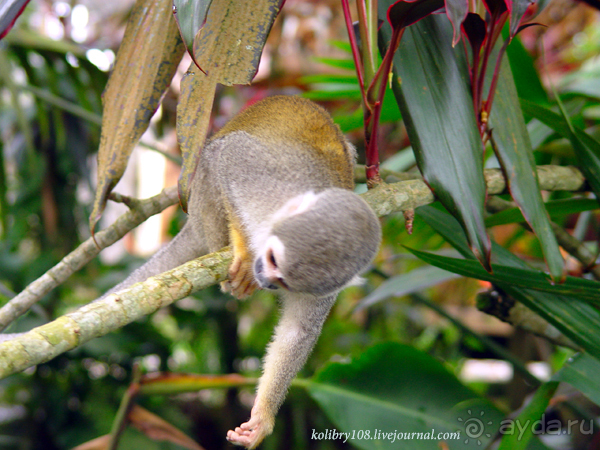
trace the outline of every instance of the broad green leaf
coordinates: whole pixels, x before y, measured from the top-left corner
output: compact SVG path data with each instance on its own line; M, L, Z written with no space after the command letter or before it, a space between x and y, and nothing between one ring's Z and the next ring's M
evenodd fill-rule
M524 98L539 104L543 104L548 102L548 97L545 90L542 85L532 57L525 48L518 37L512 40L506 51L515 83L519 98ZM505 33L503 37L507 38L508 33Z
M358 311L371 306L383 300L393 296L401 296L427 288L448 280L459 277L455 274L438 268L433 266L424 266L403 274L389 278L362 300L360 301L355 310Z
M564 269L564 263L545 208L539 187L531 143L520 106L510 67L505 63L501 65L497 88L489 120L489 126L492 131L492 140L495 152L499 160L506 178L511 196L522 212L525 219L538 238L551 276L556 282L562 278Z
M552 379L568 383L581 392L590 400L600 406L600 377L597 375L600 374L600 361L589 354L584 353L580 353L571 358L554 376Z
M531 426L525 426L524 432L506 434L503 436L498 450L523 450L527 448L528 444L533 437L536 430L533 425L535 421L540 419L545 411L559 384L557 381L549 381L538 388L532 398L527 405L516 418L515 422L522 425L527 425L531 424Z
M504 284L500 287L505 290L507 294L519 301L545 319L573 341L597 357L600 357L600 313L597 308L575 297L567 296L521 288ZM460 226L456 220L448 214L429 206L416 209L417 213L448 242L458 250L463 256L472 258ZM493 248L493 258L495 262L507 266L515 267L527 271L531 271L531 267L507 250L494 243Z
M552 111L547 108L540 106L524 99L521 99L521 105L524 113L532 117L537 119L551 128L565 138L570 139L579 163L579 167L585 175L587 180L599 200L600 198L600 143L582 129L574 126L571 131L570 124L565 117Z
M439 441L444 441L450 449L468 449L485 448L499 427L503 414L491 404L464 386L439 362L430 356L411 347L395 343L382 343L371 348L348 364L332 363L327 366L311 380L302 380L302 384L335 424L338 431L350 433L348 441L360 449L426 449L437 448ZM450 433L460 431L460 437L437 439L437 433ZM415 438L414 433L421 433L422 439ZM476 431L472 427L473 421L479 426ZM356 435L360 429L363 435ZM426 433L432 435L428 440Z
M150 119L158 107L163 94L172 79L184 50L172 12L172 0L137 0L133 8L127 24L124 37L116 57L115 67L109 79L103 98L102 130L98 156L98 183L92 212L90 218L90 227L93 233L96 224L105 206L108 196L123 174L129 157L135 145L148 126Z
M448 18L452 24L453 30L453 34L452 45L454 46L460 41L461 35L461 25L467 16L469 3L468 4L468 0L445 0L446 14Z
M217 82L224 85L249 84L257 71L260 58L266 39L284 0L259 0L252 2L244 2L233 0L212 0L204 24L195 35L192 49L196 68L191 66L182 82L182 94L177 109L177 134L183 159L183 165L178 182L179 196L182 209L187 210L190 186L208 130L209 120ZM206 73L201 73L199 66Z
M571 198L547 202L545 206L551 219L561 218L568 215L580 213L586 211L594 210L600 208L596 200L585 198ZM504 210L485 219L486 226L489 227L505 224L523 222L524 220L523 215L517 207Z
M468 86L466 66L457 60L451 44L452 27L444 17L430 16L407 28L394 57L394 82L393 87L419 167L426 181L436 196L449 211L458 218L467 233L470 246L477 257L485 267L489 267L490 244L483 221L483 210L486 192L482 166L483 150ZM381 30L385 44L391 39L391 29L385 25ZM379 1L379 15L384 15L391 1Z

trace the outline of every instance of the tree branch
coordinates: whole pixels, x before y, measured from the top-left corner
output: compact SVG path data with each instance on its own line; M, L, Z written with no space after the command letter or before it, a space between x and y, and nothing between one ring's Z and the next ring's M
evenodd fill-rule
M590 271L588 272L598 280L600 280L600 265L596 264L597 256L593 253L580 241L571 235L563 228L551 220L550 224L553 232L559 245L568 253L580 262L585 270ZM487 208L491 213L499 212L517 205L513 202L508 201L495 197L488 199ZM520 224L531 232L531 229L527 223L524 222Z
M496 317L504 322L508 323L515 327L523 329L548 340L556 344L580 351L581 349L546 320L521 303L501 292L495 287L496 290L479 294L477 297L476 305L479 310L485 313Z
M194 260L169 271L83 307L54 321L11 339L0 343L0 378L47 361L96 337L105 335L194 292L226 279L228 267L232 256L230 250L226 249ZM387 185L381 185L361 195L379 216L414 208L433 202L434 196L422 180L410 180ZM576 168L556 166L542 166L537 169L541 189L578 191L585 188L585 178ZM506 188L506 184L500 169L485 170L485 175L489 194L501 194ZM61 263L69 274L82 266L65 261L74 253L94 253L89 259L99 253L92 242L86 241L86 251L77 249ZM48 292L48 286L56 286L63 276L48 281L45 275L33 284L40 282ZM103 245L110 238L101 236L99 232L97 238ZM105 231L118 228L116 223Z
M152 216L177 203L177 191L175 186L164 190L156 196L138 202L135 209L130 210L118 218L110 227L97 233L96 238L97 246L92 237L88 239L65 257L56 265L39 278L30 284L21 292L0 309L0 332L17 318L26 312L45 295L63 282L71 275L97 256L100 251L116 242L134 228Z
M77 347L94 338L102 336L118 329L182 298L197 290L202 289L226 279L232 253L228 248L224 250L193 260L165 273L150 278L129 288L89 304L73 312L60 317L54 321L17 336L13 339L0 343L0 378L50 360L62 353Z

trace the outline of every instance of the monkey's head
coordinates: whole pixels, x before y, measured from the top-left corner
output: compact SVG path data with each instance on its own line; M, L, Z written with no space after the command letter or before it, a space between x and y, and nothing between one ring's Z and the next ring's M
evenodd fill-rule
M271 289L283 288L292 292L323 296L335 293L351 283L355 277L367 268L377 252L381 237L381 230L379 221L370 207L357 195L347 190L332 188L316 194L312 192L305 193L290 200L274 215L271 231L258 252L254 264L254 274L257 282L262 288Z

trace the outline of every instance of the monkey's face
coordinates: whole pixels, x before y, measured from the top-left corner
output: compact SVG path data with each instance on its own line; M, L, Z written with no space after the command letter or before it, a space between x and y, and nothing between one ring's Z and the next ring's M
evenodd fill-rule
M379 221L366 203L354 193L339 189L329 189L318 194L309 207L280 218L274 225L269 236L255 260L254 273L257 283L263 288L270 289L283 288L292 292L323 296L337 292L349 284L361 272L366 268L373 258L378 248L381 234Z

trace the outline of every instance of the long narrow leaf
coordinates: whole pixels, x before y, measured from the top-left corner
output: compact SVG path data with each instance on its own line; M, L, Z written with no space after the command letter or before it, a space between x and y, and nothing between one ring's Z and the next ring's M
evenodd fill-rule
M534 436L535 430L533 423L540 418L546 409L559 384L557 381L549 381L538 388L529 403L518 416L515 422L519 424L533 425L525 427L524 433L507 433L502 439L498 450L522 450L526 449L530 441Z
M585 175L587 180L595 194L597 199L600 199L600 143L582 129L575 126L571 127L565 117L546 108L524 99L521 99L521 105L525 114L537 119L567 139L571 139L580 168Z
M195 32L192 49L194 63L182 81L182 94L177 109L177 134L183 159L183 164L178 181L180 203L183 209L187 210L190 186L200 155L199 149L203 146L206 137L215 89L217 83L226 85L241 84L249 84L257 71L263 47L272 25L284 0L258 0L251 2L245 2L234 0L212 0L204 21L196 20L194 26L202 26ZM200 67L205 72L201 74Z
M394 71L395 75L393 87L419 167L426 181L442 204L460 221L467 234L470 246L477 257L485 267L489 267L490 244L483 221L483 209L486 191L483 175L482 158L483 151L466 79L467 69L457 61L451 44L452 28L445 17L430 16L407 28L394 58ZM379 15L384 15L391 1L379 1ZM389 42L391 35L390 27L382 27L383 42Z
M196 35L205 23L207 12L213 0L173 0L173 11L180 32L189 54L194 58L193 49L194 39Z
M137 0L128 21L124 37L116 57L115 67L109 79L103 98L102 130L98 158L98 182L90 224L92 232L105 206L108 196L123 174L127 165L128 159L136 143L147 128L151 118L158 107L163 94L172 79L184 50L172 12L172 0Z
M598 405L600 405L600 378L598 375L600 372L600 360L586 353L580 353L571 359L554 375L553 379L571 384L575 388L582 392L586 397Z
M564 217L571 214L575 214L587 211L594 210L600 208L596 200L585 198L571 198L547 202L545 206L548 213L552 219ZM516 223L524 221L523 215L517 207L504 210L485 219L486 226L489 227L512 223Z
M367 296L357 305L355 311L359 311L363 309L371 306L383 300L393 296L400 296L415 292L451 279L459 277L455 274L432 266L425 266L391 278L382 283L379 287Z
M446 14L448 18L452 24L453 28L453 34L452 45L454 46L460 41L461 35L461 25L467 16L468 10L468 0L445 0Z
M600 283L595 281L581 278L569 277L562 284L552 284L547 275L543 272L496 264L492 264L493 273L489 273L474 261L449 257L408 248L412 253L420 259L435 266L454 273L491 282L497 284L507 284L518 287L560 295L573 296L593 304L600 306Z
M567 296L516 287L504 283L501 287L511 296L522 303L552 324L571 340L597 357L600 357L600 313L598 309L576 297ZM429 206L417 208L417 213L448 242L466 257L472 257L461 229L457 221L448 214ZM529 271L532 269L528 265L507 250L497 245L493 245L494 261L500 264Z
M29 0L4 0L0 2L0 40L10 31L16 20L20 15L23 11Z
M526 220L538 238L550 273L553 279L557 281L563 277L564 262L550 224L549 218L543 203L536 172L531 143L521 110L510 66L504 62L501 66L495 99L490 116L490 125L495 150L507 180L508 186L512 197L521 210Z

